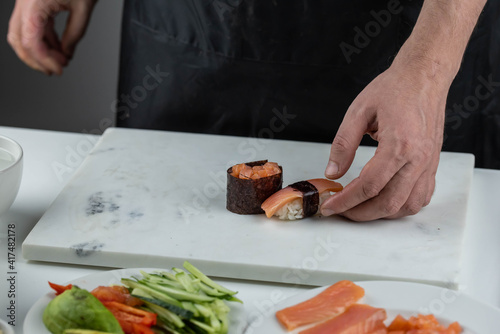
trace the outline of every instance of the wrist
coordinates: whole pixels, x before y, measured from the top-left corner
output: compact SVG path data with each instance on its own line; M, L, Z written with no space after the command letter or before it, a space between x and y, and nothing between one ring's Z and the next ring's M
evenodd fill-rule
M421 12L410 36L401 48L393 63L394 68L401 68L419 78L431 80L440 86L449 88L460 68L463 55L470 37L486 0L424 0Z
M398 53L390 67L398 70L402 70L412 76L414 80L420 79L433 82L443 88L448 89L456 75L460 67L461 57L455 57L445 52L441 52L431 49L420 46L413 42L410 37L406 42Z

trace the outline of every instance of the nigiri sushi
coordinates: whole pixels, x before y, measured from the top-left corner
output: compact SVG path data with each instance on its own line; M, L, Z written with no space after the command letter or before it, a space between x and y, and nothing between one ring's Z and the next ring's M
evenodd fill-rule
M326 179L319 178L306 181L301 181L290 185L278 191L269 197L263 202L261 207L269 219L274 215L283 220L294 220L315 215L325 199L331 196L331 192L337 192L343 189L340 183Z
M264 200L282 188L282 167L274 162L269 162L266 160L262 160L235 165L227 170L227 189L226 206L229 211L239 214L258 214L263 213L261 206Z

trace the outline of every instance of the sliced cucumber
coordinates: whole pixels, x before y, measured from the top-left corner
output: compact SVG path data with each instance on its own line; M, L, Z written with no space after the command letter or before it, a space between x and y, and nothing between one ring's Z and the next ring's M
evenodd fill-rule
M229 324L228 314L230 309L223 300L242 302L235 296L237 292L232 291L214 282L193 265L186 261L184 265L185 270L173 267L171 272L164 271L153 273L141 272L142 276L134 279L122 279L122 283L131 290L131 295L144 301L143 308L158 315L155 331L176 334L228 334Z

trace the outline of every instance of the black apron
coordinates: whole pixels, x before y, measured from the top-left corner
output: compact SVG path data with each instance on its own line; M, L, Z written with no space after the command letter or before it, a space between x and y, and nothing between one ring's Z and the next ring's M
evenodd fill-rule
M127 0L124 7L120 67L119 93L117 106L117 126L126 127L323 142L331 142L350 103L369 82L389 67L397 52L411 32L419 13L422 1L402 0L301 1L291 0ZM488 137L469 127L469 120L482 113L494 114L497 120L489 126L500 130L498 88L456 128L455 111L451 109L447 122L445 149L479 153L478 164L500 167L500 157L488 160L486 151L500 147L498 140L492 148L489 139L498 137L495 129ZM490 20L481 31L477 28L476 49L470 48L465 60L476 65L461 70L450 93L449 106L471 93L470 82L480 74L491 73L498 62L488 51L493 45ZM481 18L485 21L500 17L491 10ZM468 136L474 137L477 146L463 145ZM366 135L363 144L374 144ZM484 151L476 151L478 145Z

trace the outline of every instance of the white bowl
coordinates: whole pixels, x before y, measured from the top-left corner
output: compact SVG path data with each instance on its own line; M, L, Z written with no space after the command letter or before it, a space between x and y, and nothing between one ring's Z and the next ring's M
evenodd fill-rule
M6 322L1 319L0 320L0 330L2 334L14 334L14 330L12 326L8 325Z
M20 145L10 138L0 135L0 216L8 210L16 198L21 182L23 166L23 151Z

